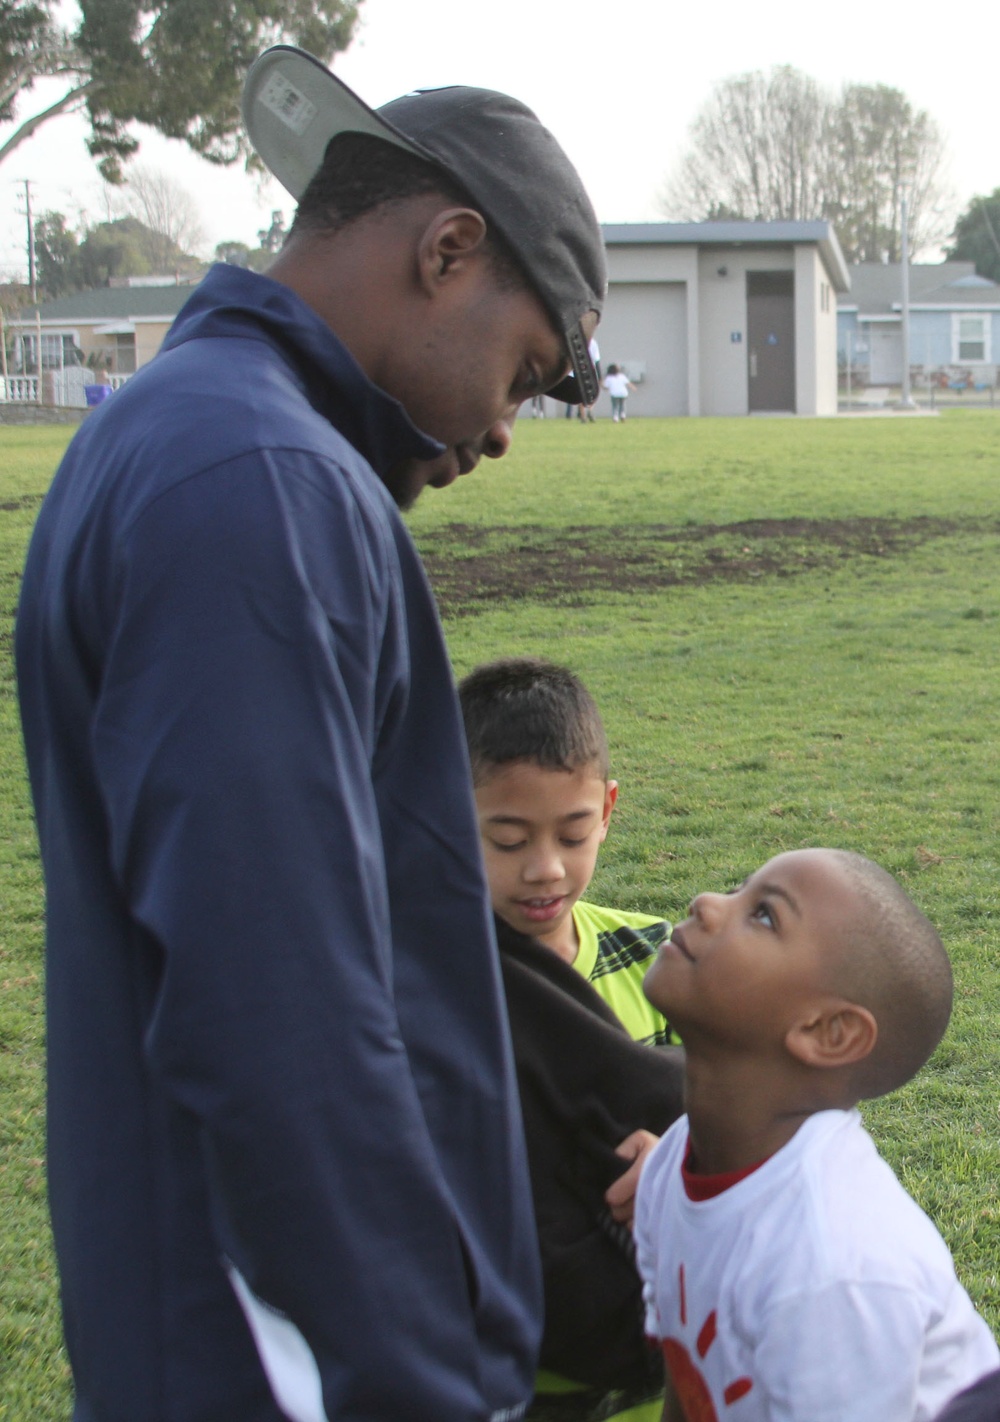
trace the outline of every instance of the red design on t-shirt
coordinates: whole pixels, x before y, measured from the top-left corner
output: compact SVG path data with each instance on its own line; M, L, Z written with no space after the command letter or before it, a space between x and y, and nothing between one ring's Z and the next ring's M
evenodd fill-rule
M718 1422L718 1416L709 1387L697 1364L691 1357L686 1346L678 1339L667 1337L662 1340L662 1348L673 1388L687 1422ZM704 1359L717 1337L717 1315L714 1309L707 1315L697 1335L696 1348L699 1357ZM736 1379L724 1387L723 1398L727 1407L748 1394L754 1385L751 1378L745 1376ZM685 1272L683 1263L679 1266L678 1277L679 1290L678 1309L681 1326L687 1325L687 1305Z
M718 1418L709 1389L697 1366L691 1359L684 1345L676 1340L669 1338L663 1340L662 1346L673 1389L681 1406L686 1422L718 1422Z
M713 1309L706 1318L698 1335L696 1346L699 1357L704 1358L715 1339L717 1331L717 1315Z

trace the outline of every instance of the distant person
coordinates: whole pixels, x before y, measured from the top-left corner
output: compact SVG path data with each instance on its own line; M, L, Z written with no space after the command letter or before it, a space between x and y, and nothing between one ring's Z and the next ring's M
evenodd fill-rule
M662 1368L642 1328L641 1290L629 1228L640 1161L681 1110L681 1061L667 1022L642 993L643 976L670 927L656 916L605 908L584 901L618 792L609 775L608 745L598 708L578 677L564 667L534 658L510 658L479 666L459 687L511 1022L543 1264L545 1319L538 1390L528 1417L658 1422L662 1408Z
M565 415L567 419L571 418L575 409L578 420L582 422L594 422L593 408L600 390L591 392L590 399L566 404ZM588 344L588 356L600 382L601 367L599 347L596 338L592 337ZM566 396L568 402L572 397Z
M602 383L611 396L613 422L623 422L626 418L626 402L629 393L635 390L635 386L628 378L624 371L616 364L610 364Z
M250 137L263 160L299 201L293 225L267 275L218 264L195 289L156 356L81 427L56 475L34 532L21 590L16 642L22 718L46 881L50 1196L77 1422L517 1422L530 1400L542 1319L540 1269L510 1043L457 700L435 605L399 508L506 452L519 405L574 373L572 399L598 386L585 351L604 298L602 234L575 169L529 108L502 94L462 86L412 93L373 112L309 54L279 45L251 68L243 102Z
M588 353L600 381L601 371L600 352L597 340L595 336L589 341ZM595 422L595 417L593 412L596 401L596 397L588 404L582 404L577 408L580 419L589 422Z
M647 1159L637 1194L636 1251L646 1286L648 1332L662 1341L668 1383L667 1422L737 1417L746 1422L930 1422L949 1398L998 1366L998 1346L959 1282L944 1240L879 1156L854 1106L901 1087L923 1066L945 1031L953 998L950 964L937 932L889 874L858 854L811 848L778 855L730 894L699 894L646 975L646 994L675 1024L685 1045L686 1111Z

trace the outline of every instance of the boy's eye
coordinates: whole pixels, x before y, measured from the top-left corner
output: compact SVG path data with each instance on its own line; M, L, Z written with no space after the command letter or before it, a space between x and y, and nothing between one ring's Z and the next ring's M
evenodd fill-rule
M518 841L509 843L501 842L491 839L490 842L492 847L501 852L506 852L518 850L525 846L526 841L522 839Z
M564 846L572 848L579 847L586 843L586 837L580 838L575 838L563 837L562 842Z
M774 916L769 905L765 902L760 902L754 909L751 916L772 929L776 926Z

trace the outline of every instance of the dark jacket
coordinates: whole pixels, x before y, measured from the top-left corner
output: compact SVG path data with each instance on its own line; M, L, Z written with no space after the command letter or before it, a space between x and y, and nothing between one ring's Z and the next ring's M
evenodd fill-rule
M627 1166L614 1148L638 1127L660 1134L682 1113L683 1058L679 1048L654 1048L634 1042L609 1007L575 969L537 941L519 934L498 918L497 931L515 1055L542 1259L546 1309L541 1364L572 1379L604 1388L620 1387L649 1371L650 1359L644 1336L640 1281L635 1267L630 1231L613 1223L603 1193ZM662 1377L662 1363L654 1358L654 1371Z
M1000 1369L986 1375L970 1388L965 1390L952 1400L936 1418L934 1422L1000 1422Z
M535 1242L514 1075L457 702L433 601L411 540L377 473L402 458L440 451L374 386L323 323L289 289L256 274L216 267L193 294L156 359L89 417L69 449L39 517L24 575L16 639L22 715L48 893L50 1192L78 1422L277 1422L286 1416L442 1422L517 1415L531 1388L541 1309Z

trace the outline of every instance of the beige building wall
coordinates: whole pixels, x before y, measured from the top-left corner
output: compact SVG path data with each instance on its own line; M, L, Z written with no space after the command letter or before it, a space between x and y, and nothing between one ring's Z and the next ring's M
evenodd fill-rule
M172 323L172 319L139 318L135 320L136 368L140 368L151 360L158 352Z
M805 415L835 415L837 411L837 348L836 327L837 315L836 294L818 248L800 245L795 250L796 320L796 386L798 394L797 413Z
M607 252L610 287L605 312L597 333L605 371L609 362L618 360L646 362L648 381L630 399L630 412L652 415L699 414L700 399L698 279L697 248L661 245L611 246ZM664 333L664 345L649 351L630 347L643 345L641 325L636 324L636 340L626 334L630 315L642 301L642 285L648 285L650 309L659 308L671 324L670 334ZM679 341L683 344L674 366L668 371L656 371L656 359L662 359L667 347ZM615 285L622 289L623 296L616 302ZM680 395L682 382L687 394Z
M111 324L106 318L88 323L79 321L74 323L47 321L42 324L43 333L72 334L74 343L82 352L86 364L91 356L106 358L116 345L116 336L102 329ZM120 327L130 325L134 328L135 353L135 370L147 364L158 352L173 321L172 317L158 318L137 318L133 321L113 323ZM33 327L27 324L25 328L30 334Z
M748 271L790 270L793 265L793 248L704 248L698 258L701 317L701 365L702 415L745 416L749 408L746 279Z

